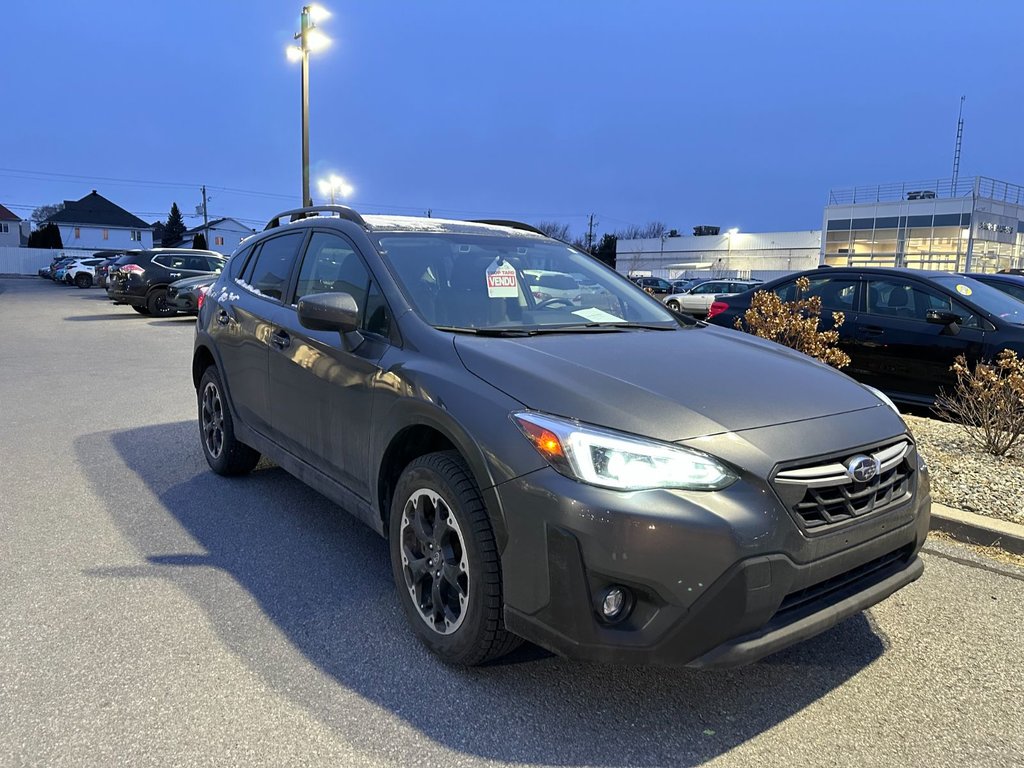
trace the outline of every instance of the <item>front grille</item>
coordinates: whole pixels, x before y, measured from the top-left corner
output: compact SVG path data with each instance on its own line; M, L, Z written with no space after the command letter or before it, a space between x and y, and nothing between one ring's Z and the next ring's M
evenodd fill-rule
M803 466L784 468L774 476L773 483L780 496L806 530L816 530L887 509L909 500L913 492L913 445L905 439L894 443L862 451L852 451L845 457ZM878 472L868 479L856 480L850 467L865 457L873 460Z

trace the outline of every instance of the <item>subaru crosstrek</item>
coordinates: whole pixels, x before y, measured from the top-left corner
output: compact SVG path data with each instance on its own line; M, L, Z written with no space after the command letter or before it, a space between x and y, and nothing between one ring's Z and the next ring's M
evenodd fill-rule
M233 254L199 311L193 362L202 449L213 471L226 475L246 474L265 455L387 537L399 601L415 633L434 652L451 663L478 664L510 651L523 638L563 655L611 662L724 666L749 662L831 627L917 579L923 567L917 555L928 531L930 498L927 469L903 420L883 395L808 357L759 339L683 318L594 259L523 224L359 215L345 206L323 206L284 212ZM528 269L583 275L597 288L577 296L540 299L529 289Z

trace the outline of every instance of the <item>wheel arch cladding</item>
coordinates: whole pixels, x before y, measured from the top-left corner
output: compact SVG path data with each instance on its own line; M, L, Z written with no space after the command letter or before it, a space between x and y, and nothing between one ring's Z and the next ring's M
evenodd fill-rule
M213 354L206 346L201 346L196 349L194 354L192 366L192 377L195 388L198 389L204 371L209 367L216 364Z
M377 500L382 523L385 531L387 530L393 491L404 469L415 459L427 454L441 451L454 450L463 453L450 437L434 426L420 423L407 426L393 435L383 453L378 471L377 486ZM463 459L469 462L463 454Z

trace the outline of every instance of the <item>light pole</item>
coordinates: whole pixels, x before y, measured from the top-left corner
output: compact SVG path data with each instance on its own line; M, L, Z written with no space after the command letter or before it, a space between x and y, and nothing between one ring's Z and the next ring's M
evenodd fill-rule
M349 197L354 192L354 188L341 177L333 174L328 178L319 180L318 185L321 194L325 197L329 196L331 205L334 205L336 196L343 198Z
M309 111L308 88L308 61L310 52L323 49L330 44L330 39L316 28L316 23L330 17L330 12L318 5L307 5L302 8L300 19L300 31L294 35L294 39L300 41L298 46L287 46L288 60L301 61L301 120L302 142L302 203L304 207L313 205L309 187Z

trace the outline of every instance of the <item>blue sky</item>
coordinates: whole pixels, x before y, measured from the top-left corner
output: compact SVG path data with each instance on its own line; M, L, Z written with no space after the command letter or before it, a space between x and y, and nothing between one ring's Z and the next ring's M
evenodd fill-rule
M1024 2L719 2L575 0L533 1L326 0L333 16L321 26L335 43L311 62L311 154L313 179L334 171L357 188L351 203L359 210L456 216L563 220L581 234L589 213L596 213L598 233L655 219L686 232L697 223L759 231L818 228L829 187L949 176L959 96L967 94L962 176L977 173L1024 184L1018 49L1010 35L1024 26ZM26 216L28 206L81 197L93 188L148 220L164 218L172 200L193 211L203 182L212 188L211 214L263 220L300 199L299 69L284 58L302 3L273 0L6 1L0 63L7 87L0 125L0 201Z

